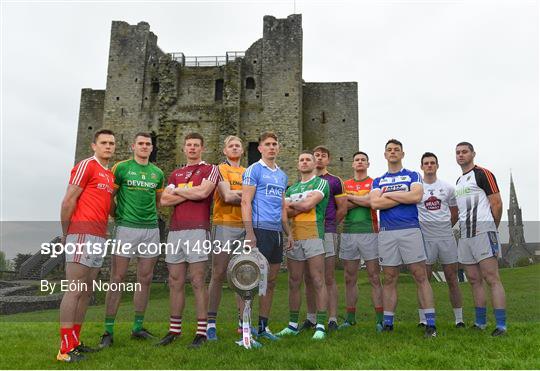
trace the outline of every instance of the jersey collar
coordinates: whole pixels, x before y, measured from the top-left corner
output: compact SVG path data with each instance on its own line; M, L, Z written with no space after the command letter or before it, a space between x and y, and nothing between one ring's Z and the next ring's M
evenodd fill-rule
M108 170L108 167L103 166L99 161L95 155L91 157L100 165L100 166L106 170Z
M280 169L278 165L276 163L275 166L277 168L273 169L271 168L263 161L262 157L258 162L260 164L264 167L268 168L271 171L276 171Z

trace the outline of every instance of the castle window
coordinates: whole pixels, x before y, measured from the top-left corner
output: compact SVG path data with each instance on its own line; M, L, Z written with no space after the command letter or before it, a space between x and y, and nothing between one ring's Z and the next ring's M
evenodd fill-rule
M249 142L248 149L248 165L250 165L260 160L261 156L261 155L258 149L258 142Z
M255 81L253 77L248 77L247 79L246 77L245 88L248 89L255 89Z
M221 101L223 100L223 96L224 80L222 79L219 79L215 80L215 101Z
M326 119L326 115L325 111L322 111L321 114L321 123L326 123L327 121Z
M160 88L160 84L158 79L152 79L151 88L152 93L156 94L159 93Z
M88 130L92 130L94 128L92 126L88 126Z
M151 139L153 147L152 151L150 155L149 160L150 162L155 163L157 159L157 151L158 153L157 140L158 140L157 136L155 132L152 132L151 135Z
M287 97L289 96L289 93L286 93L284 94L286 98Z

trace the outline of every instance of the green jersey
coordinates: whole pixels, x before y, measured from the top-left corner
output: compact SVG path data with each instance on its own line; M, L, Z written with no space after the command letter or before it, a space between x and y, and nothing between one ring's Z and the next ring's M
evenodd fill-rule
M286 196L292 202L298 202L304 200L310 193L318 192L323 195L323 199L312 209L306 212L303 212L293 217L292 228L293 236L295 240L300 240L315 239L319 238L324 239L325 228L325 218L326 210L329 200L329 185L327 181L317 176L313 176L309 181L296 183L287 189Z
M144 165L140 165L133 159L129 159L118 163L113 166L112 171L115 176L116 202L116 214L115 219L117 225L138 228L154 228L158 226L157 218L156 193L164 191L164 175L161 169L151 163Z

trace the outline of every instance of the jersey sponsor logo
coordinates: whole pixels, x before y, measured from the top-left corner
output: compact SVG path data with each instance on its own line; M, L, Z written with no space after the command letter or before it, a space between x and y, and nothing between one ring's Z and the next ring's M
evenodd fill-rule
M106 190L107 192L112 194L113 192L113 187L106 183L98 183L96 187L97 189Z
M232 180L233 181L229 181L231 185L235 185L240 186L243 184L242 181Z
M427 210L434 211L440 210L441 208L441 200L434 196L430 196L424 203L424 204Z
M158 184L149 182L137 180L127 180L127 185L130 186L141 187L152 188L152 189L157 187L157 185Z
M392 184L394 185L385 186L380 189L382 189L382 193L385 193L399 191L409 191L409 187L405 184Z
M455 197L459 197L464 196L471 194L471 190L470 187L466 187L468 186L461 188L456 188L455 191Z
M188 183L178 183L177 186L179 188L192 188L193 186L193 182L191 181Z
M273 197L282 198L283 193L284 191L284 187L280 185L276 184L268 183L266 186L265 191L265 195L268 197Z
M379 185L389 184L401 182L411 182L411 180L410 176L406 175L401 175L403 176L389 177L385 177L380 179Z

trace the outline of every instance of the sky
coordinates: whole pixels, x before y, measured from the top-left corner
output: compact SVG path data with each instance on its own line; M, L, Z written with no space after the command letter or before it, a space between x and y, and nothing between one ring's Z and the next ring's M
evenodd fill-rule
M370 154L372 177L387 171L383 153L386 139L397 138L404 143L405 167L418 170L421 154L426 151L437 153L440 165L439 177L453 184L461 172L454 159L455 144L464 140L473 143L477 152L476 163L491 170L497 178L504 204L503 220L508 206L510 171L513 175L524 220L536 223L539 219L538 1L532 1L309 1L259 1L45 2L3 1L1 16L1 118L0 221L54 221L59 219L59 210L74 158L81 88L105 89L111 21L120 20L133 24L146 20L158 38L158 44L164 52L182 52L186 55L225 55L226 51L245 50L262 35L262 18L266 14L281 18L299 12L303 18L303 79L309 82L357 81L358 87L360 149ZM533 234L527 231L528 241L539 241L538 227ZM3 228L2 237L9 233Z

